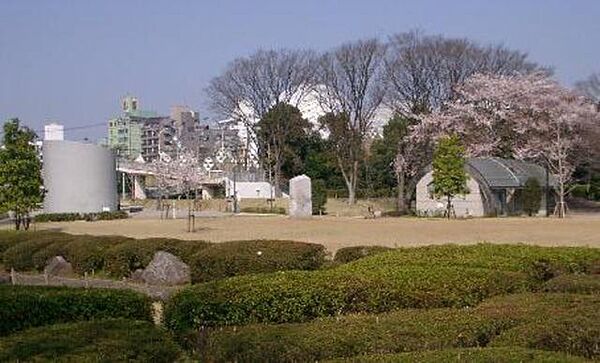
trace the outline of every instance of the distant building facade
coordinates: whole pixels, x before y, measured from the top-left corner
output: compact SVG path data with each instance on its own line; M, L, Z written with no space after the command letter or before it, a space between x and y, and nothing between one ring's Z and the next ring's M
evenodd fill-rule
M44 127L44 140L64 140L64 126L60 124L52 122L53 123L47 124Z

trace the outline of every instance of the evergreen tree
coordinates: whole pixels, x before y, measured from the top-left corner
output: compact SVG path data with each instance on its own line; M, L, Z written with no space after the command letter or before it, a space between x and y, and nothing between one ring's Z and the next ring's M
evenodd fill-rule
M437 198L446 197L446 215L449 219L454 210L452 200L455 196L469 193L467 186L467 175L465 169L465 151L457 136L442 137L438 142L434 152L433 161L433 193Z
M523 208L526 213L530 216L534 215L538 213L541 205L542 191L539 181L535 178L532 177L527 179L523 192Z
M11 211L14 213L16 229L29 229L29 213L37 207L43 200L44 194L42 188L41 163L33 142L36 136L32 130L21 126L19 119L9 119L4 126L4 133L3 144L0 150L0 211L5 212Z

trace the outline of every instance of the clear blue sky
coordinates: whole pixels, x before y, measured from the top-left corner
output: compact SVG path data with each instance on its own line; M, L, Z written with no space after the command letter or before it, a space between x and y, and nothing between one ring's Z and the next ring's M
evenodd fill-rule
M143 108L167 114L170 105L184 103L201 110L207 116L203 90L212 76L218 75L232 58L249 54L257 48L306 47L323 50L345 41L376 36L384 39L391 34L418 28L426 32L471 38L483 43L492 42L528 52L533 60L554 67L559 80L568 85L600 69L600 0L422 0L418 1L378 0L272 0L204 1L48 0L44 1L0 0L0 120L16 116L38 130L46 120L57 120L69 127L105 122L110 116L118 113L118 99L127 91L139 97ZM80 139L86 136L94 139L105 135L106 128L100 128L68 132L68 138Z

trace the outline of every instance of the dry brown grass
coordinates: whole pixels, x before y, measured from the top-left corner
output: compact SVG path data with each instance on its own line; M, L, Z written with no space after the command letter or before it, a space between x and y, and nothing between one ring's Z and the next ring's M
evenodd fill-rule
M600 247L600 215L587 215L563 219L547 218L496 218L461 220L426 219L410 218L385 218L372 220L360 218L338 217L315 217L310 220L292 220L285 216L238 216L215 218L199 218L196 223L198 230L194 233L186 233L186 220L159 220L137 219L91 222L80 221L76 222L38 224L36 228L56 228L70 233L102 235L113 234L137 237L170 237L184 239L206 240L217 242L233 240L258 239L284 239L324 244L329 250L334 251L341 247L358 245L412 246L430 244L453 243L475 243L483 241L495 243L527 243L551 246L557 245L572 246L589 246Z

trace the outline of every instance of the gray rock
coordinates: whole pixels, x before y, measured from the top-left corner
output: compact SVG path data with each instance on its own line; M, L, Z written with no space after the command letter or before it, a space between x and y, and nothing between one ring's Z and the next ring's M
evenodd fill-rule
M151 285L177 285L189 283L191 280L189 267L176 256L170 253L162 251L158 251L154 255L152 260L142 273L141 277L143 281Z
M301 175L290 179L289 186L290 193L289 206L289 216L292 218L310 218L312 215L312 206L311 183L311 179L305 175Z
M134 282L143 282L142 273L143 275L144 270L142 269L136 269L135 271L131 273L131 275L130 280Z
M72 266L64 257L60 256L55 256L49 259L44 270L48 275L57 276L66 276L71 275L73 271Z

